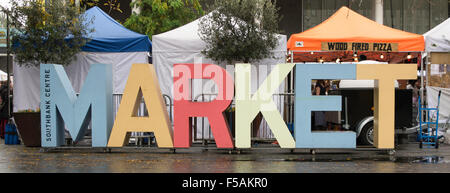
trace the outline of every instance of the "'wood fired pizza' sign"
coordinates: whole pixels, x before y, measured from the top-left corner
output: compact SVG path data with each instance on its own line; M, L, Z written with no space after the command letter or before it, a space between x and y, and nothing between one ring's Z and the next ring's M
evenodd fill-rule
M387 52L394 52L398 51L398 43L372 43L352 42L322 42L321 47L322 47L322 51L368 51Z

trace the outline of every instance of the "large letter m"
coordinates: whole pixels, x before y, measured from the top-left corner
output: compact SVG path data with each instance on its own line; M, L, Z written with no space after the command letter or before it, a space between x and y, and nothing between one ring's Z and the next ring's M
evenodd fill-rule
M78 98L72 86L62 65L51 64L41 64L40 69L41 129L41 137L42 147L55 147L63 145L66 127L70 135L74 141L80 141L83 137L92 119L92 147L106 147L112 126L112 69L111 65L101 64L93 64L90 69L81 89Z

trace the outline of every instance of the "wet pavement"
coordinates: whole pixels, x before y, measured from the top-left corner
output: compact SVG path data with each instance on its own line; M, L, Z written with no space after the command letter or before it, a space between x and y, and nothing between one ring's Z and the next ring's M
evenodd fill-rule
M31 148L20 145L4 145L4 141L0 139L0 173L7 173L13 172L24 173L34 172L43 173L105 173L121 173L125 172L136 173L217 173L232 173L236 172L255 173L309 173L326 172L353 173L380 172L395 173L450 172L450 145L442 145L437 149L420 149L418 144L411 143L397 146L394 154L390 155L387 151L364 148L359 148L355 150L341 149L319 149L313 156L308 149L297 149L293 152L287 149L281 149L269 144L260 145L254 149L241 151L240 153L217 149L212 144L207 148L198 145L190 149L177 149L175 153L168 149L158 149L154 147L129 147L113 149L109 154L102 149L84 147L51 149Z

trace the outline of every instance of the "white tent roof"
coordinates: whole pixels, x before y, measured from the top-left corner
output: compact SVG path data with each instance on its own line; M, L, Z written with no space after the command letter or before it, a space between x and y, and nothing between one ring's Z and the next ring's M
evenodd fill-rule
M167 32L152 36L152 53L167 52L182 52L186 53L201 52L205 48L206 44L199 36L199 24L201 19L209 15L206 15L202 17L185 25L172 30ZM279 34L278 36L280 40L278 47L272 51L281 51L286 52L286 36Z
M178 28L172 30L164 33L152 36L152 51L153 63L155 66L161 88L163 94L167 94L172 97L171 88L173 79L172 66L177 63L192 63L197 62L217 64L225 68L225 64L210 60L200 52L206 47L206 43L199 37L199 23L202 18L207 16L203 16L203 17ZM275 58L269 58L261 60L258 65L264 64L267 65L275 65L281 63L285 63L285 57L287 52L287 48L286 44L287 40L286 35L278 35L279 42L277 47L273 51ZM268 73L266 71L264 77L258 77L263 80ZM233 71L228 71L233 75Z
M424 34L425 40L425 48L426 52L450 52L450 18L449 18L443 22Z
M157 44L152 46L152 53L167 52L198 52L202 50L206 46L205 42L200 39L198 32L198 28L200 19L198 19L185 25L172 30L167 32L152 36L152 40L157 42Z

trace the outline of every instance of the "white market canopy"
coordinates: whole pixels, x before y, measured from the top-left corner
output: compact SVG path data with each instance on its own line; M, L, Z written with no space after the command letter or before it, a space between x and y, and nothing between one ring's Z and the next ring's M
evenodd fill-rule
M443 22L424 34L423 35L425 39L425 51L428 52L450 52L450 18L449 18Z
M425 52L450 52L450 18L449 18L443 22L424 34L425 42ZM445 123L450 120L450 89L448 88L437 87L431 86L427 86L427 103L429 107L436 107L438 102L438 95L439 91L442 91L440 102L440 108L439 106L440 112L439 123Z
M234 78L234 65L227 65L212 60L208 58L201 53L207 44L199 37L199 23L202 18L196 20L180 27L164 33L152 36L152 56L161 90L162 93L172 97L173 79L173 64L180 63L195 63L216 64L225 68L230 75ZM252 86L251 91L254 92L265 79L272 69L274 65L286 63L287 44L286 46L287 39L285 35L278 34L278 46L272 50L274 57L269 57L258 62L252 62ZM201 93L206 94L205 101L210 101L212 98L208 94L217 93L215 86L212 81L200 80L193 80L192 97L201 101ZM258 136L266 138L273 137L268 128L264 120ZM206 122L204 135L208 138L209 134L208 129L209 124ZM279 88L279 91L274 93L280 93L284 92L284 82ZM198 124L197 134L202 135L201 130L201 124ZM283 112L281 103L278 111ZM278 100L274 94L274 100L276 104Z

